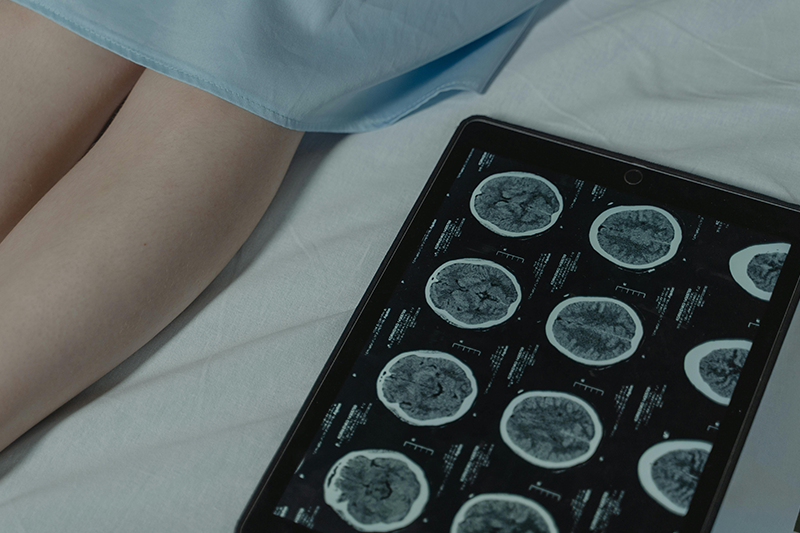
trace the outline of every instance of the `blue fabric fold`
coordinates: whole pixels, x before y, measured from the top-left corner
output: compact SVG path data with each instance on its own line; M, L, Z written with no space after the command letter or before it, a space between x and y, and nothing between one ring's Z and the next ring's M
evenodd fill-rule
M259 1L211 0L14 0L101 46L146 67L209 92L266 119L289 128L310 131L355 132L378 128L396 121L446 91L483 91L530 23L540 0L506 0L491 4L483 0L281 0Z

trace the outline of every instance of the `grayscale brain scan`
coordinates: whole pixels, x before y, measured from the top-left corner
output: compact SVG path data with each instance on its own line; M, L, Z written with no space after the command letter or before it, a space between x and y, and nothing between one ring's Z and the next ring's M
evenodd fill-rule
M427 481L420 467L401 453L385 450L363 450L348 454L338 461L329 471L325 484L325 500L346 522L359 531L392 531L406 526L418 517L428 500L429 491Z
M574 395L552 391L532 391L518 396L507 406L501 419L501 437L512 450L527 461L538 466L553 469L567 468L587 461L595 453L602 435L602 428L599 418L593 408L586 402Z
M505 268L488 260L470 258L450 261L442 265L430 276L425 289L426 300L434 312L451 324L467 329L486 328L503 322L512 316L522 298L521 289L515 277Z
M443 425L459 418L468 411L477 395L477 383L470 368L453 356L443 352L418 350L401 354L391 360L380 374L377 381L377 390L379 398L384 405L400 419L412 425Z
M595 220L590 229L590 243L599 254L617 265L634 270L650 269L666 262L676 254L682 238L682 232L679 224L673 215L662 209L651 206L619 206L606 210Z
M782 269L790 247L788 243L770 243L768 244L754 245L739 251L732 256L729 262L729 267L734 280L751 295L763 300L769 300Z
M481 182L472 194L470 205L471 212L481 224L496 233L510 237L525 237L544 232L554 224L563 209L563 200L558 190L552 183L537 175L524 172L505 172L490 176Z
M538 503L528 498L512 494L498 493L494 494L481 494L467 501L455 516L450 533L558 533L558 529L549 513Z
M643 336L643 326L636 312L628 305L615 299L603 297L573 297L562 302L552 311L545 325L546 336L553 346L573 360L592 366L601 366L613 364L629 357L636 351Z
M721 339L706 342L693 348L687 354L684 360L684 370L691 383L701 392L714 402L724 405L728 405L741 373L752 345L751 341L743 339Z
M760 290L767 292L772 292L774 288L787 255L787 253L780 252L756 254L747 266L747 275Z
M731 348L714 350L701 360L700 365L700 374L704 381L708 383L711 389L720 396L731 397L748 354L748 350L742 349Z
M638 471L641 485L649 495L665 508L676 514L683 515L687 512L712 445L704 441L680 440L668 440L651 447L640 458Z

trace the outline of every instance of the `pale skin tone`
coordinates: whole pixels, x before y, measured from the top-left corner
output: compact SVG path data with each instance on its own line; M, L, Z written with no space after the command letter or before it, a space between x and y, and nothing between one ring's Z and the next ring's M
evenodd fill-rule
M303 133L284 129L202 91L137 66L12 3L0 0L0 155L0 435L0 451L57 408L135 352L184 310L226 265L262 217L284 175ZM88 149L127 94L128 98L97 144Z

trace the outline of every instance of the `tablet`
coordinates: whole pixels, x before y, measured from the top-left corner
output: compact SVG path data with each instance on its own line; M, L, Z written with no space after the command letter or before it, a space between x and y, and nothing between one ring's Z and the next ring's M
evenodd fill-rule
M459 127L239 522L239 532L537 532L710 532L798 298L800 267L800 211L794 206L661 166L482 117L472 117Z

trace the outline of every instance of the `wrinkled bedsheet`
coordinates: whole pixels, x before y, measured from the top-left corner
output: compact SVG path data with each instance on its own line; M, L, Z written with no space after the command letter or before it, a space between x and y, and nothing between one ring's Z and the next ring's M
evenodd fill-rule
M701 2L690 0L547 0L531 30L484 95L460 94L440 101L383 130L357 135L308 134L274 203L249 240L210 287L164 331L130 359L30 431L0 455L0 531L6 533L93 532L230 532L458 123L470 115L483 114L702 175L793 202L800 202L800 41L797 34L800 6L796 0L733 0ZM788 501L800 502L798 480L782 488ZM762 530L743 519L736 522L748 531Z

